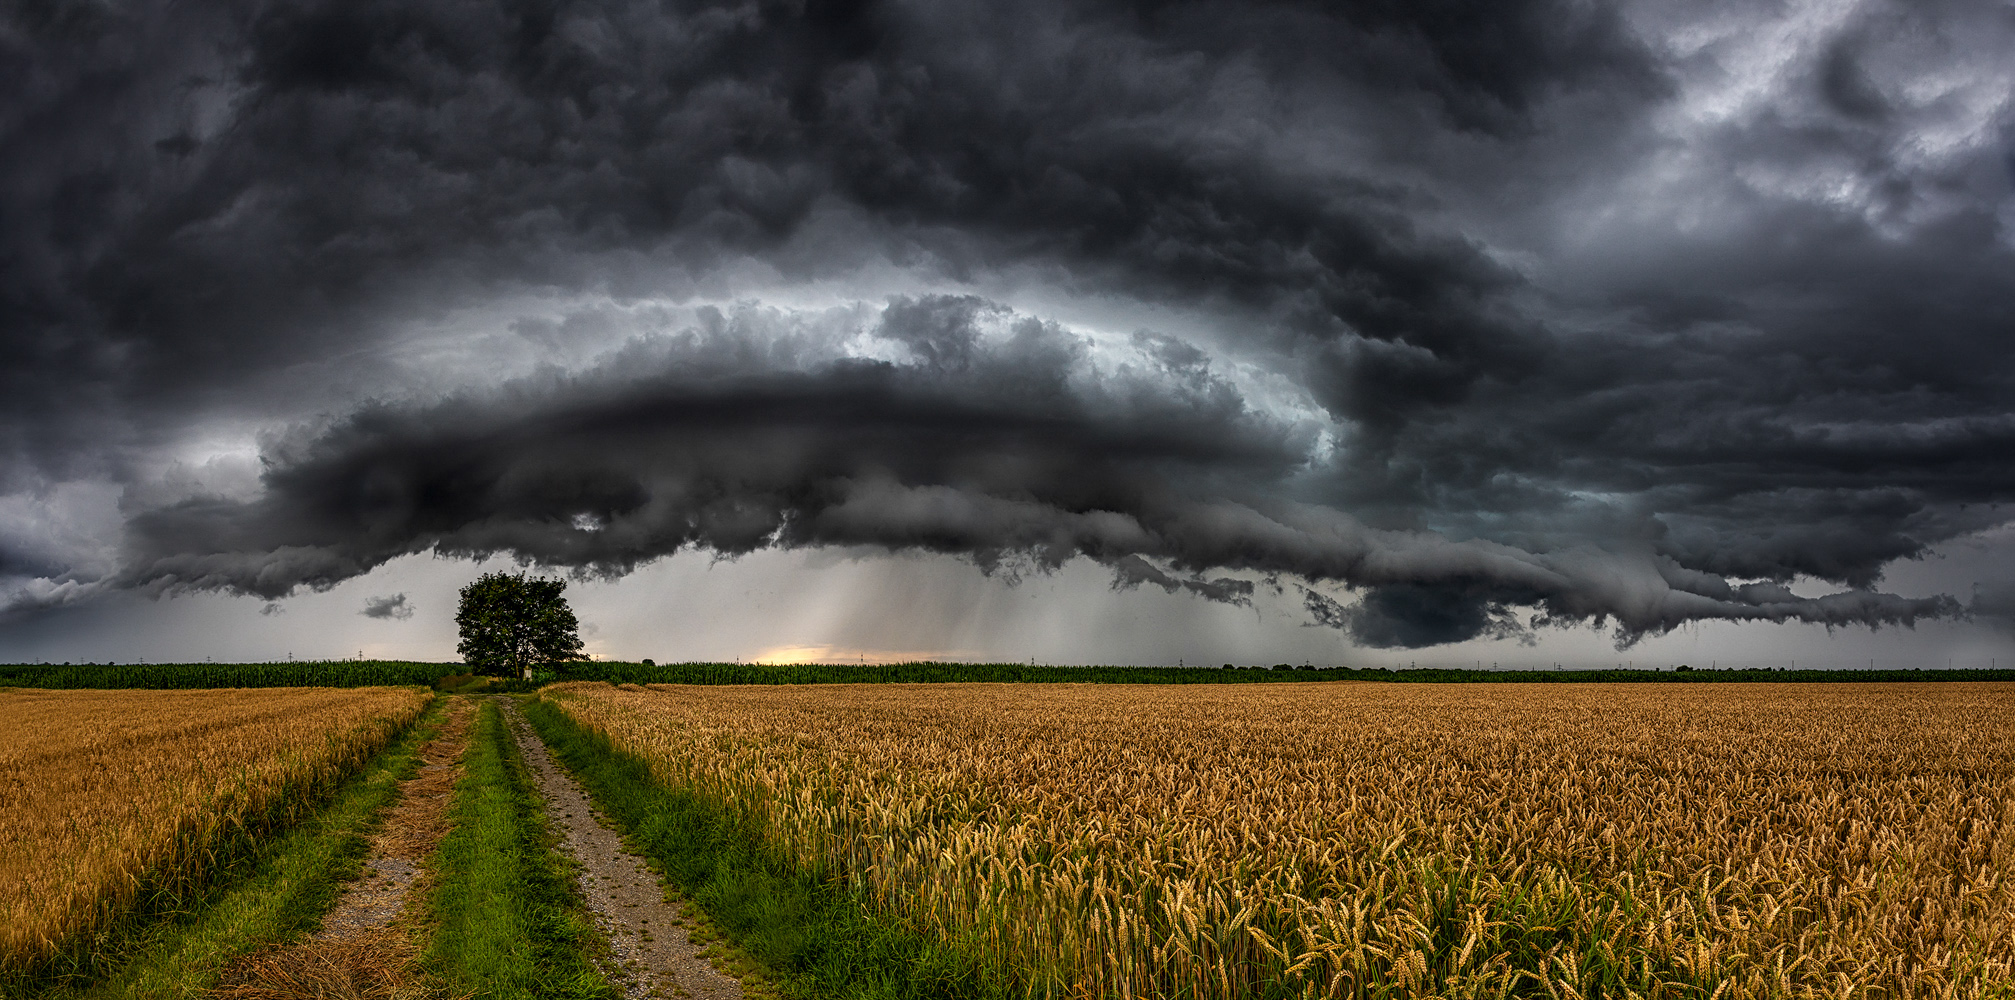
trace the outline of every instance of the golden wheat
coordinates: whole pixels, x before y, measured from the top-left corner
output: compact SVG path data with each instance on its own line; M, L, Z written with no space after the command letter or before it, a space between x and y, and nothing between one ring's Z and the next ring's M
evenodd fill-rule
M1033 992L1081 996L1973 997L2010 994L2015 942L2015 685L1428 685L623 687L576 683L547 690L563 711L650 762L660 779L722 797L790 849L833 869L889 911L1024 978Z
M69 939L105 928L144 891L172 890L200 875L220 842L269 821L285 822L311 806L313 794L345 776L419 714L430 696L416 689L363 688L190 691L0 691L0 970L25 968L50 957Z

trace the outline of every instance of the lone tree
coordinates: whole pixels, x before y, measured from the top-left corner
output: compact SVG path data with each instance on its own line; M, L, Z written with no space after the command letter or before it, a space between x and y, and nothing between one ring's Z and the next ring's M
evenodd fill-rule
M496 572L485 574L461 590L457 619L460 636L458 651L473 672L499 676L521 675L529 681L533 666L560 661L586 660L576 618L563 597L565 580Z

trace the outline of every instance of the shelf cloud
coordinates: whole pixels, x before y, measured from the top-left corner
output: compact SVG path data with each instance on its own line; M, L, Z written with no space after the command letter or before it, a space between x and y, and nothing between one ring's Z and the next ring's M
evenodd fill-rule
M1900 596L1882 590L1886 569L2009 521L2015 406L2008 335L2015 326L2015 19L1984 5L1673 9L1652 3L1170 4L329 2L39 6L0 16L0 487L0 595L16 616L118 590L219 590L273 600L361 576L402 555L497 556L612 579L681 551L729 557L771 547L950 553L1006 578L1091 559L1114 581L1233 604L1284 594L1343 643L1409 648L1596 624L1623 644L1702 620L1882 627L2005 611L2000 589ZM411 615L402 592L366 604L373 619Z

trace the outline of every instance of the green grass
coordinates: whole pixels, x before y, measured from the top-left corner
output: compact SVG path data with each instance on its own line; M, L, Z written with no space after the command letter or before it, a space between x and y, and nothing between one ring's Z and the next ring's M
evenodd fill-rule
M448 987L499 1000L562 998L613 998L621 995L596 972L587 955L598 943L563 858L557 853L532 779L493 701L480 707L449 816L454 825L437 850L428 909L434 928L421 962L428 973Z
M338 789L327 806L291 828L270 837L249 840L240 854L222 853L205 888L189 898L167 903L171 912L131 921L91 944L90 964L54 983L0 985L0 995L57 998L197 998L216 985L223 969L240 957L313 931L349 881L358 875L378 816L396 799L399 783L416 772L418 749L438 728L445 700L430 705L415 724Z
M636 848L742 952L755 961L785 996L837 1000L881 1000L885 998L993 998L1022 995L1019 988L954 945L939 943L870 913L832 872L818 870L763 843L762 830L724 802L656 783L645 764L575 724L548 701L533 700L525 713L556 755L586 787L598 805Z

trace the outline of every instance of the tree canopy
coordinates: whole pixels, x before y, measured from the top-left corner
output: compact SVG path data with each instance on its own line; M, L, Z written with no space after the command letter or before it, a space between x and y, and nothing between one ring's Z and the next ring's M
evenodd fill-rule
M496 572L485 574L462 589L457 619L460 636L458 652L473 672L501 676L521 675L528 679L534 666L562 661L587 659L578 632L578 622L563 596L565 580Z

